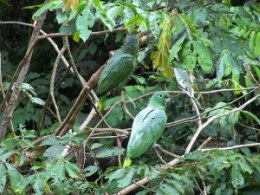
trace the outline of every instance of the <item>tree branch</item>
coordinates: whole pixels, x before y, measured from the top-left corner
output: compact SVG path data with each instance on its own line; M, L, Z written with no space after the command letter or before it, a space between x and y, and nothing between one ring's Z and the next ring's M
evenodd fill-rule
M37 39L40 32L40 30L45 20L45 19L47 12L46 10L42 15L40 15L36 21L36 24L32 33L28 46L26 53L24 57L21 61L19 65L20 69L18 76L14 85L12 91L9 102L8 103L3 113L3 116L2 121L0 125L0 140L3 140L5 136L7 126L11 119L17 102L20 91L20 88L24 80L30 65L31 60L33 51L35 46L38 39Z
M209 118L206 122L199 127L192 138L185 151L185 153L189 153L191 150L195 142L203 129L205 128L211 123L215 120L222 117L230 114L241 110L245 108L248 105L257 99L260 95L260 94L250 99L244 103L244 104L237 108L232 109L231 111L224 114L217 115Z

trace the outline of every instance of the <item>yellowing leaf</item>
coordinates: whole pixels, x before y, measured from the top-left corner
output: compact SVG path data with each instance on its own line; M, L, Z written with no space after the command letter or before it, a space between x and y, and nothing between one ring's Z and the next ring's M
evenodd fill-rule
M75 42L79 42L80 38L80 34L77 30L77 32L74 32L73 35L73 39Z
M165 77L170 78L172 77L172 69L168 60L171 43L172 34L171 30L173 26L173 21L172 16L163 21L162 24L162 31L160 35L159 40L158 51L155 51L152 55L153 63L153 67L157 69L162 72Z
M80 0L65 0L65 7L64 5L65 11L67 11L71 9L75 10L77 8L79 1Z

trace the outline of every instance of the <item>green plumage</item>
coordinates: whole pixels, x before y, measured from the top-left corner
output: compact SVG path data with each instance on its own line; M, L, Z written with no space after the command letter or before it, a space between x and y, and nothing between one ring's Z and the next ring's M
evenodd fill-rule
M127 149L126 159L123 166L126 167L131 165L131 159L136 158L140 156L146 152L159 138L162 134L166 126L167 116L165 110L165 100L169 98L168 93L164 92L156 92L151 98L147 107L138 113L135 118L132 126L132 130L128 144Z
M107 62L102 72L98 81L97 88L97 93L100 97L104 95L113 89L118 87L124 84L128 79L133 72L137 63L138 45L136 37L136 35L130 34L126 36L124 44L120 49L116 50L114 54Z

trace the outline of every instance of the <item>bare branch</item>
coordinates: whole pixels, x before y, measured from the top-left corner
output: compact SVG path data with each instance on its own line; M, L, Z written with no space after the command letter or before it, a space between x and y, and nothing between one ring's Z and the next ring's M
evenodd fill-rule
M238 145L227 147L217 148L213 148L199 149L200 150L204 152L209 151L218 150L222 151L231 150L243 148L249 147L253 147L260 146L260 143L252 143L248 144L244 144Z
M199 150L205 147L212 139L213 138L209 137L207 139L203 141L203 142L198 149Z
M40 30L45 20L45 19L47 12L46 10L42 15L40 15L36 21L36 24L32 33L28 46L26 53L24 57L21 61L19 65L20 69L17 79L13 87L9 102L3 113L1 125L0 123L0 140L3 140L5 136L7 126L11 119L15 108L20 91L20 88L24 80L30 65L31 60L34 49L35 46L38 39L37 39L40 32Z
M77 116L87 97L91 90L92 89L93 89L97 82L102 70L103 70L104 66L101 66L91 77L84 87L81 91L76 101L73 105L71 109L66 117L60 126L55 130L54 134L57 135L61 136L65 134L69 129L71 129L75 121Z
M155 151L159 159L163 164L167 164L167 163L160 154L157 150L156 148L153 148Z
M130 117L130 119L131 117L133 121L134 119L134 117L130 112L127 107L125 103L125 95L123 90L121 93L121 100L125 111Z
M50 88L50 94L55 110L59 123L61 124L62 122L60 114L55 98L54 91L54 87L55 81L57 70L61 57L65 51L66 50L66 46L65 43L63 47L56 58L55 63L54 61L53 69L51 77Z

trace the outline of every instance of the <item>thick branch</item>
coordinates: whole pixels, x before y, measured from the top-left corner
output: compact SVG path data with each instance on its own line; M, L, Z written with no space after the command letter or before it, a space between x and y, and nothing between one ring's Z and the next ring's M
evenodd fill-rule
M69 129L71 129L77 117L77 116L81 109L87 97L91 90L92 89L94 88L99 78L100 74L103 69L103 66L101 66L96 72L96 73L92 75L88 82L86 83L84 87L81 91L76 101L73 105L71 109L66 117L60 126L55 130L54 134L57 135L61 136L65 134Z

